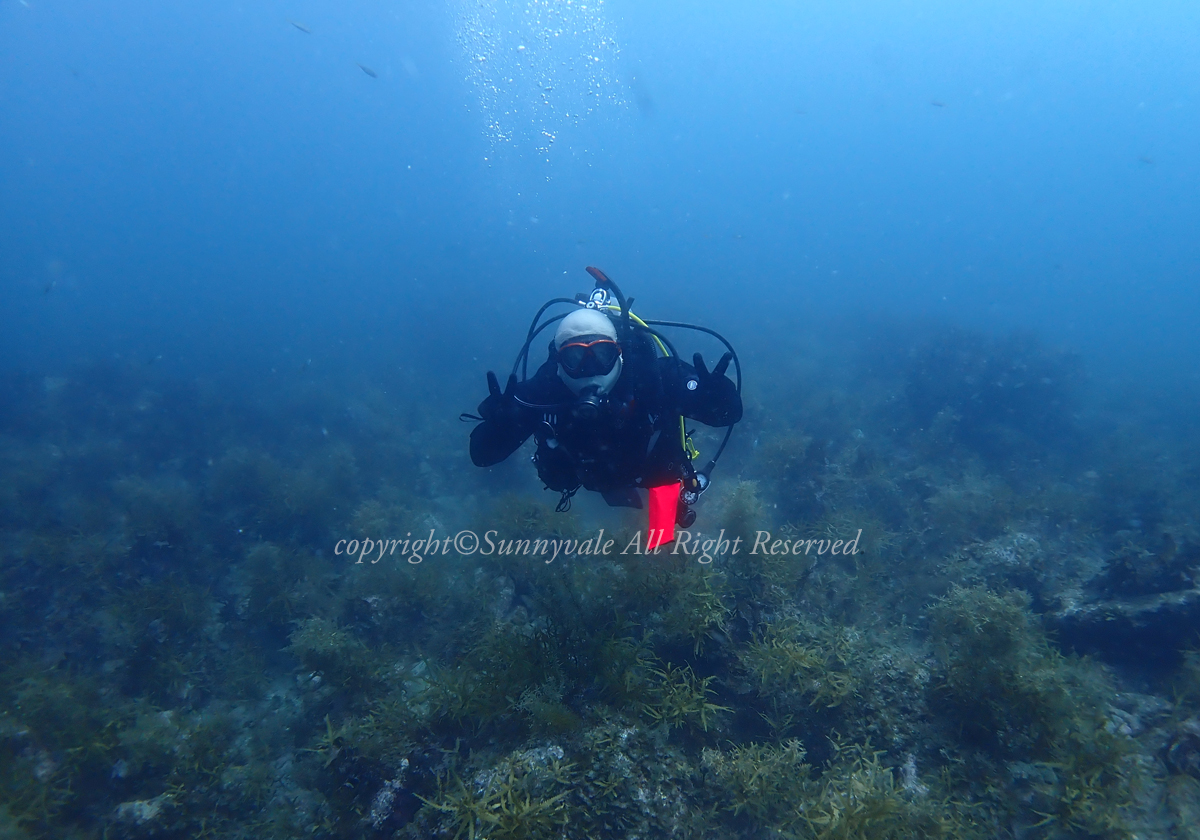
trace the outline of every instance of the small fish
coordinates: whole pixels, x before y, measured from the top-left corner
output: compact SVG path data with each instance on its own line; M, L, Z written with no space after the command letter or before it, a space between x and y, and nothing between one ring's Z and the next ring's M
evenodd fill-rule
M1150 165L1154 165L1154 160L1146 156L1139 156L1139 161L1145 164Z
M367 75L372 78L378 78L378 74L371 68L361 64L360 62L355 64Z
M943 108L947 105L943 102L938 100L933 100L930 104L935 107Z
M308 34L312 34L310 29L304 25L298 22L289 19L288 22L297 29L304 33Z

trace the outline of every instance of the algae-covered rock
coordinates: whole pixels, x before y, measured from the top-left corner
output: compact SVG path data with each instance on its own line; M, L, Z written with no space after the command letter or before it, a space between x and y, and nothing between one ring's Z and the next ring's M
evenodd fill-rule
M1064 643L1078 650L1099 655L1110 661L1128 663L1144 667L1151 663L1173 665L1179 661L1181 648L1193 643L1200 629L1200 547L1187 541L1177 542L1167 533L1153 552L1128 542L1112 553L1100 572L1080 586L1048 619Z
M1169 781L1167 788L1167 807L1172 819L1172 835L1179 840L1200 840L1200 781L1190 776L1174 776Z
M1192 642L1200 630L1200 587L1193 587L1185 590L1088 602L1071 602L1047 617L1063 643L1077 650L1095 654L1111 661L1143 666L1152 664L1169 665L1179 661L1179 648Z
M363 643L328 619L320 618L311 618L300 622L291 636L289 649L300 661L304 668L314 674L322 675L325 681L336 687L360 690L375 678L375 663L369 649Z
M162 794L153 798L126 801L118 805L113 814L113 821L127 837L153 837L173 829L171 823L176 804L171 794Z
M1177 774L1187 774L1200 779L1200 718L1189 718L1178 725L1172 734L1164 756L1165 763L1170 771Z

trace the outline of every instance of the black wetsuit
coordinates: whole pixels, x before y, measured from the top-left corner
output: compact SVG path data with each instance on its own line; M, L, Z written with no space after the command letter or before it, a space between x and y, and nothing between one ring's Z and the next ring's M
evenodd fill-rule
M577 397L559 378L556 352L552 343L549 358L529 381L514 383L503 396L493 394L480 405L479 412L485 419L471 433L470 454L476 466L487 467L503 461L533 434L538 445L534 457L539 476L548 489L569 493L581 487L602 493L608 504L642 507L636 488L661 485L690 477L695 473L681 441L680 416L711 426L726 426L740 421L742 404L733 382L723 374L724 364L709 372L672 357L657 357L647 337L640 335L623 348L623 367L620 377L593 417L581 417L574 409Z

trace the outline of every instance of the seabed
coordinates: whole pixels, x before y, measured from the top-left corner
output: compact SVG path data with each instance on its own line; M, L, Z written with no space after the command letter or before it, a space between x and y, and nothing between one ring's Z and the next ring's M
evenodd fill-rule
M1197 450L1127 401L1095 394L1078 359L1032 339L937 328L765 377L747 365L746 416L701 503L695 532L743 540L740 551L621 553L642 524L637 513L607 511L581 495L575 512L557 515L521 453L490 472L470 467L457 406L415 407L374 383L305 372L248 395L118 363L69 369L54 377L9 377L0 423L0 644L0 838L401 837L484 838L1167 838L1200 836L1200 618ZM611 553L564 551L550 562L518 551L386 558L358 563L333 549L339 541L495 532L503 540L586 540L604 527L617 546ZM761 530L808 552L748 552ZM818 549L859 534L856 554Z

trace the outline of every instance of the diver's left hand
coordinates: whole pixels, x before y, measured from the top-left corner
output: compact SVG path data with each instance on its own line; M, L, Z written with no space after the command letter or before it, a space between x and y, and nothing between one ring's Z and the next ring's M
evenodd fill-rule
M733 356L729 351L724 354L710 372L706 367L701 354L697 352L693 357L693 364L697 372L697 377L702 387L711 386L717 384L716 380L723 379Z

